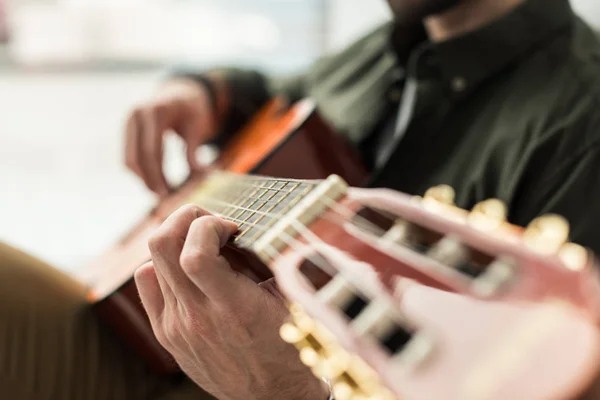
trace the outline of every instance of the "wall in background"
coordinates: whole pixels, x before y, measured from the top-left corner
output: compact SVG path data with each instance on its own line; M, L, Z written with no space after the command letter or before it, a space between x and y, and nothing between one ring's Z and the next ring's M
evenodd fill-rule
M571 3L574 9L582 16L592 25L596 28L600 30L600 2L597 0L571 0Z

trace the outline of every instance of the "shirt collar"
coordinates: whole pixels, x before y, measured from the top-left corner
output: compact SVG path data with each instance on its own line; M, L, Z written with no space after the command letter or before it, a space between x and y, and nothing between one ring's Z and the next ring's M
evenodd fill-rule
M432 45L433 54L437 59L444 81L453 92L465 94L502 69L520 56L531 50L574 22L574 14L567 0L528 0L505 16L480 29L450 40Z

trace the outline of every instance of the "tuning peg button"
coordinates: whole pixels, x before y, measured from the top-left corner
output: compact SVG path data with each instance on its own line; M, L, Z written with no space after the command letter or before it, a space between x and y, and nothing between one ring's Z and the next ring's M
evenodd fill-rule
M582 270L587 266L588 262L588 253L587 249L581 246L574 243L567 243L563 245L559 252L559 257L565 266L567 268L574 271L578 271Z
M455 196L455 192L453 188L447 185L440 185L431 188L427 190L424 196L424 200L429 201L434 201L443 204L450 205L454 205Z
M507 208L503 202L497 199L491 199L478 203L473 209L467 219L468 223L475 228L480 230L489 231L497 229L500 225L506 221L507 215Z
M528 225L523 237L526 245L531 249L542 254L548 255L557 253L568 240L569 232L569 225L565 218L554 214L550 214L537 218Z
M306 337L306 332L304 332L292 323L286 323L281 326L279 333L281 337L284 341L288 343L293 344L297 343Z

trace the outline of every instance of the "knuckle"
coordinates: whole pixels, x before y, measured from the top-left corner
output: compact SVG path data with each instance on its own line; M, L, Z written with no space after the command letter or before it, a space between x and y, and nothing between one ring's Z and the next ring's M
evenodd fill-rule
M179 326L175 321L170 321L165 328L165 334L168 340L172 343L176 343L178 342L181 335L181 330Z
M183 321L184 329L188 332L192 333L195 336L200 336L204 337L211 334L211 330L205 320L196 316L190 316Z
M214 233L218 236L220 232L221 221L218 217L211 215L205 215L201 218L198 218L193 221L191 229L213 233ZM201 214L203 212L200 208Z
M165 331L164 328L160 327L161 328L156 329L154 333L157 340L162 346L168 349L170 347L170 343L167 336Z
M187 216L190 215L194 216L196 218L200 217L202 209L198 206L193 204L187 204L180 207L177 212L178 214Z
M193 275L197 274L203 270L204 268L210 261L209 257L204 253L200 251L191 251L181 255L180 264L184 272L189 275Z
M174 241L173 236L168 231L163 228L159 228L159 230L149 239L148 244L150 251L154 253L161 253L170 252L174 245Z

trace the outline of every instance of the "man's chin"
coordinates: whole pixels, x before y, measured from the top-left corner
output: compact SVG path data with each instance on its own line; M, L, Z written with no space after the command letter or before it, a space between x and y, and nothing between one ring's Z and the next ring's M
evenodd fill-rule
M388 3L396 19L401 22L408 22L408 23L420 21L428 16L444 12L464 0L386 0Z

